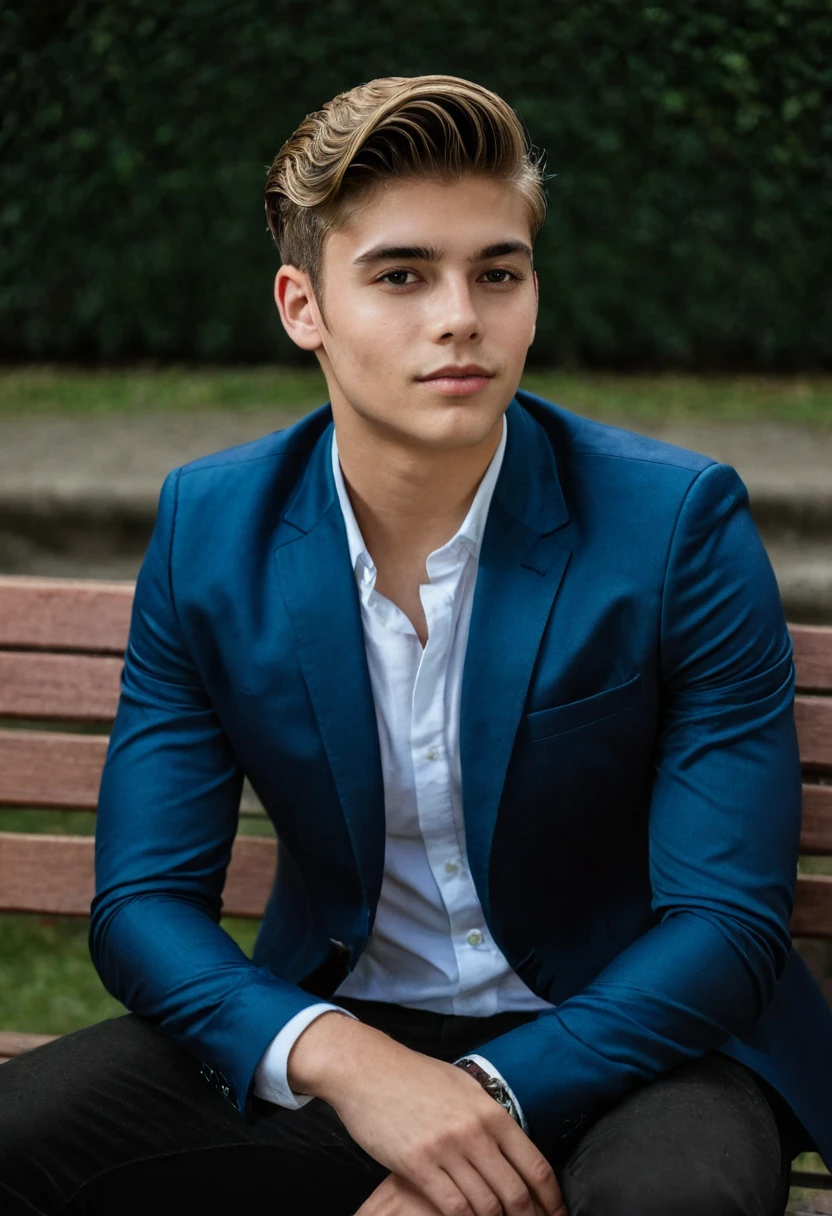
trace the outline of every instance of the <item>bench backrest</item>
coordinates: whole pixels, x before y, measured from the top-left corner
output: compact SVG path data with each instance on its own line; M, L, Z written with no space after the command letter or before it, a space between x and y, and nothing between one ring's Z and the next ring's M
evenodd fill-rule
M0 722L0 806L94 811L107 744L106 730L115 715L134 588L130 583L0 576ZM796 713L804 778L801 854L832 855L832 628L792 626L798 681ZM87 916L93 889L93 840L83 836L0 833L0 910ZM275 871L276 851L273 839L239 836L236 841L224 894L225 913L258 918L265 904ZM794 937L832 938L832 875L799 875L791 929Z
M106 731L115 716L134 590L133 583L0 576L0 807L94 812L108 740ZM94 841L88 836L0 832L0 910L87 916L94 888ZM275 874L276 852L274 839L238 835L224 892L224 913L259 919ZM243 804L242 814L253 809Z

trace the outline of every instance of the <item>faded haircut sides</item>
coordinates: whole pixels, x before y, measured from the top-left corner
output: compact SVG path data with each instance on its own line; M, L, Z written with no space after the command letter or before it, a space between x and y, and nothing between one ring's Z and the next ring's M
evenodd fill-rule
M282 261L306 273L323 314L322 254L326 235L348 221L362 203L377 196L388 182L417 177L451 181L470 173L499 179L516 188L526 203L532 240L544 222L547 208L541 157L530 143L521 119L500 96L480 85L452 75L425 75L413 77L382 77L343 92L309 115L283 145L269 168L265 191L266 219Z

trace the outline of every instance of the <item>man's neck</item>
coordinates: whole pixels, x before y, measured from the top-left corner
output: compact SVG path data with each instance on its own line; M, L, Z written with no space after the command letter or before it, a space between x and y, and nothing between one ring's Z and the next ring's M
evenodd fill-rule
M473 448L455 450L417 449L381 439L347 423L335 424L339 458L354 514L366 546L376 565L422 566L427 556L454 536L465 519L479 485L499 445L504 425L502 415L487 440Z

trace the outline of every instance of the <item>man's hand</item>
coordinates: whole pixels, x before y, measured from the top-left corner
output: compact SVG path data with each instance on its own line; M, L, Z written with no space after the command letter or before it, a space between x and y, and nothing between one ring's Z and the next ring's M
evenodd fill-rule
M443 1216L561 1216L566 1216L559 1187L549 1163L509 1115L465 1071L406 1048L374 1028L333 1012L318 1017L299 1037L288 1058L288 1080L293 1091L316 1095L334 1107L352 1138L376 1160L422 1195ZM389 1191L397 1185L391 1182L381 1199L401 1197ZM388 1207L377 1211L408 1212L407 1208Z
M420 1191L405 1180L394 1174L390 1174L376 1189L354 1216L442 1216L441 1212Z
M360 1208L355 1216L444 1216L417 1188L400 1177L391 1173L376 1189ZM567 1209L562 1204L557 1210L557 1216L567 1216ZM536 1216L544 1210L536 1203L533 1209Z

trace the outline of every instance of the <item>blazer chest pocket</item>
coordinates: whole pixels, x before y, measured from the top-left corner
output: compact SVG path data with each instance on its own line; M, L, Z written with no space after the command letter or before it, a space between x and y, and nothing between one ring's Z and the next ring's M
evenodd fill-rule
M642 679L639 673L624 683L579 700L527 713L521 721L517 739L531 742L562 734L595 723L633 706L640 701L642 693Z

